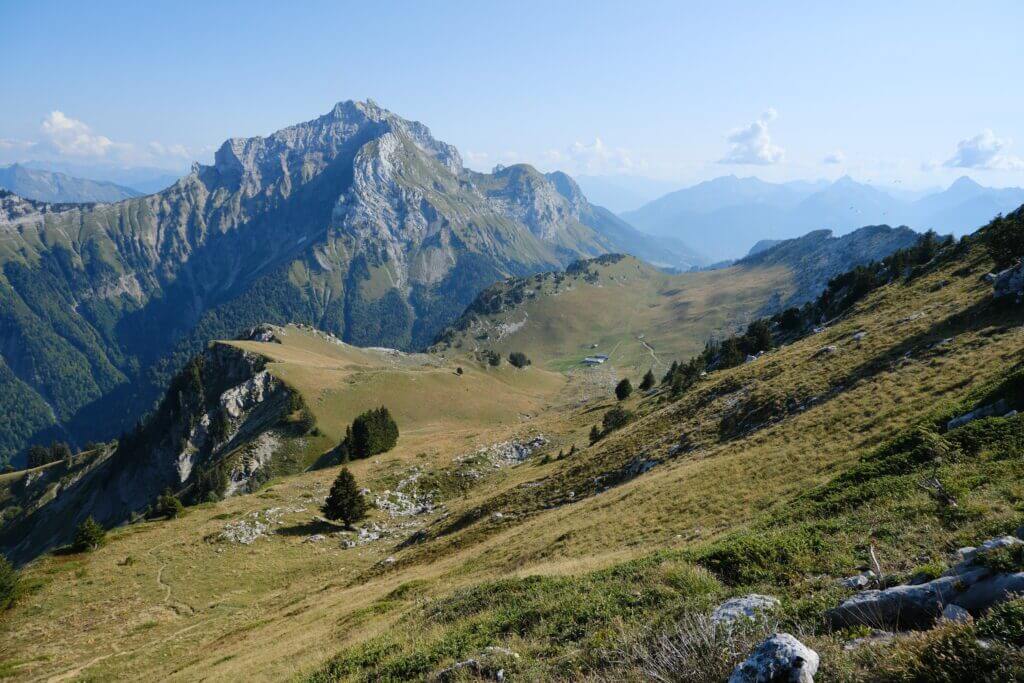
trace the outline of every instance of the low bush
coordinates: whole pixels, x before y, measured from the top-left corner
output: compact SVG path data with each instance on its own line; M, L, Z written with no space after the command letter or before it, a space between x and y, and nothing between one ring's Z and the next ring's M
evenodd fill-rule
M978 634L983 638L999 640L1020 647L1024 647L1024 597L1017 598L1000 603L992 607L979 621L977 627Z
M729 585L787 584L813 573L828 573L845 558L833 540L834 530L800 527L791 530L736 534L689 554L690 559L709 570Z

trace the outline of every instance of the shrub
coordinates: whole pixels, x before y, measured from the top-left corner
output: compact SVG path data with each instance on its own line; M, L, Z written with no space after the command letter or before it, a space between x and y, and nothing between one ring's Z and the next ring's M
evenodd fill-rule
M837 558L837 548L826 539L829 534L808 529L769 533L742 533L728 537L692 554L692 559L712 572L729 585L749 585L761 583L778 584L789 583L807 574L829 572Z
M484 352L487 359L488 365L495 367L499 366L501 362L501 356L496 352L492 350L489 350Z
M992 607L978 623L977 630L979 635L984 638L999 640L1020 647L1024 647L1024 597L1018 597L998 604Z
M597 425L593 425L590 431L589 436L589 441L591 445L599 441L602 435L601 431Z
M364 518L368 509L368 505L359 488L353 476L347 468L342 468L334 482L322 509L324 516L331 520L341 520L346 526L350 526L355 522Z
M654 386L655 382L655 378L653 374L652 370L649 369L643 377L639 387L640 390L645 392L649 390Z
M12 605L16 596L19 583L19 575L10 562L0 554L0 612L4 611Z
M153 517L163 517L169 519L177 518L183 511L183 506L179 499L167 488L163 494L159 496L153 509Z
M509 353L509 363L513 365L514 367L522 369L530 365L531 363L530 359L522 352L517 351Z
M632 413L618 406L615 406L606 412L602 419L602 423L605 433L615 430L625 425L632 418Z
M615 386L615 395L618 400L624 400L632 394L633 388L631 383L628 378L624 378Z
M77 552L88 552L99 548L105 540L105 530L90 516L76 527L72 548Z
M399 435L398 427L387 408L383 407L367 411L356 417L351 426L347 431L345 439L339 446L339 454L351 458L364 458L388 451L396 445Z

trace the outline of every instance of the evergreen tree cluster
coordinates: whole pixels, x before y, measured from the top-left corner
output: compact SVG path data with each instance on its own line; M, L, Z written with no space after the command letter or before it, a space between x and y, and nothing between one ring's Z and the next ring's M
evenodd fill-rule
M29 448L27 454L27 464L28 468L33 468L42 466L53 462L64 461L70 464L73 454L69 445L64 442L53 441L49 447L45 447L40 445L34 445Z
M368 457L391 450L396 445L399 435L399 430L397 424L386 407L382 407L361 413L346 430L346 436L338 447L339 458L341 462Z
M997 271L1011 266L1024 256L1024 205L1004 217L999 215L984 230L985 245L996 266Z

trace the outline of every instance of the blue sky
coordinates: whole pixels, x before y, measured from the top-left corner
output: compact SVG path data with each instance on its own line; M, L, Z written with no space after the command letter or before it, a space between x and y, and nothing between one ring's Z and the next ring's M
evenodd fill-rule
M206 162L225 137L261 134L322 114L337 100L370 98L407 118L422 120L437 136L458 146L472 167L522 161L579 174L631 174L688 182L730 173L774 180L852 175L859 180L920 186L943 185L964 172L989 185L1024 185L1024 57L1014 28L1024 24L1024 2L939 3L715 3L425 2L135 2L65 3L0 1L0 55L4 94L0 114L0 162L44 157L83 162L184 168L193 158Z

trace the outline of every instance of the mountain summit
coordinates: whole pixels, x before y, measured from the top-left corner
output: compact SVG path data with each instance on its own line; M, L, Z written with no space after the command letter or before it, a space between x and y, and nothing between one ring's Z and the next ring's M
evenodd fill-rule
M228 338L257 323L305 322L333 333L348 342L410 349L424 346L486 286L505 277L561 267L577 259L617 250L665 255L656 242L586 200L573 181L562 174L546 176L523 164L485 175L465 169L456 148L434 138L424 124L404 119L372 102L345 101L323 116L260 137L228 139L218 150L213 165L200 165L163 192L106 205L65 206L6 199L19 207L17 218L0 219L0 313L5 342L0 360L0 390L17 419L0 426L0 457L14 455L30 442L58 435L76 440L113 437L154 400L178 367L211 338Z

